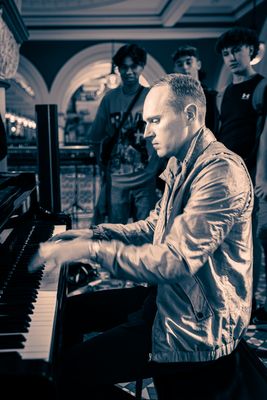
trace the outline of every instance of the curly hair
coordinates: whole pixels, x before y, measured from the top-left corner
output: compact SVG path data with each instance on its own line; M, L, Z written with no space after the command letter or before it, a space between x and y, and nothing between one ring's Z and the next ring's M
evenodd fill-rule
M216 43L215 48L217 53L221 54L222 50L226 48L241 45L249 45L247 46L253 45L254 50L251 59L255 58L259 50L259 41L258 36L255 30L253 30L248 28L238 27L237 28L233 28L227 31L220 36Z
M137 65L145 66L147 58L147 52L141 47L140 47L136 44L128 44L123 46L122 46L113 57L113 63L118 67L120 67L123 63L124 59L127 57L131 57L134 63L139 64Z

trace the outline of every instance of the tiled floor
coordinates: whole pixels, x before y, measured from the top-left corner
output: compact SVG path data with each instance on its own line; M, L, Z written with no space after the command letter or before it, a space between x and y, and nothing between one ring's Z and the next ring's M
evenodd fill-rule
M143 382L142 399L155 400L157 400L157 396L152 379L148 378L149 379L144 379ZM128 393L129 393L134 396L135 396L135 382L131 382L129 383L124 383L117 385L120 387Z

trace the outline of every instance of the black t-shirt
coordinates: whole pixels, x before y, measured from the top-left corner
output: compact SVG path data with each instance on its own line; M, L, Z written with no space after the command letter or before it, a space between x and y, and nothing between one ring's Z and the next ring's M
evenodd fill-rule
M220 129L217 135L217 139L226 145L230 149L242 157L246 163L249 170L254 169L256 162L255 154L252 153L256 143L256 128L258 113L253 109L252 101L253 93L257 85L263 77L257 73L252 78L237 84L230 84L226 89L222 100L220 117L221 123Z
M205 123L208 128L215 134L216 134L218 130L219 118L219 113L217 107L216 101L217 95L217 91L214 90L209 88L202 83L202 87L205 94L206 100L206 114Z

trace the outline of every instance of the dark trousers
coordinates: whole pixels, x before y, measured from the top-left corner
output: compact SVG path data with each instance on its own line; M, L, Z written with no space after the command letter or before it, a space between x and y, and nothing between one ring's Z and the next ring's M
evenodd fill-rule
M162 364L148 361L151 350L151 330L156 310L155 303L155 292L153 288L138 287L129 289L110 290L82 295L70 298L66 307L64 351L58 361L57 370L58 399L84 399L93 400L98 399L117 400L129 397L113 385L116 383L132 381L144 377L153 377L159 400L186 399L198 399L213 400L217 399L217 391L222 390L223 382L227 382L227 376L235 378L235 354L210 363L170 363ZM81 342L82 332L103 332L85 341ZM227 391L227 397L220 397L220 399L230 400L238 397L231 397Z

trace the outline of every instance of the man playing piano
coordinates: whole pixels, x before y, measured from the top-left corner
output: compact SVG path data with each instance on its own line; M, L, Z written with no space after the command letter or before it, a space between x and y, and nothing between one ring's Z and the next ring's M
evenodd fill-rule
M129 224L103 224L87 230L70 230L51 241L41 244L38 252L29 265L30 270L35 270L45 263L49 263L51 268L58 267L65 262L87 258L89 262L97 263L114 277L148 285L119 290L110 290L71 297L66 304L63 351L57 366L57 382L60 398L117 399L127 398L117 392L116 383L131 381L141 377L153 377L159 399L214 399L218 390L224 391L221 374L234 378L236 349L248 325L251 311L252 267L251 213L253 205L253 190L249 175L242 159L216 140L212 132L204 125L206 108L205 96L199 82L189 76L178 74L171 74L163 77L151 87L144 104L145 137L150 138L159 157L169 157L169 162L161 177L166 182L163 196L147 219ZM103 332L83 342L82 334L95 331ZM177 391L185 393L183 398Z

